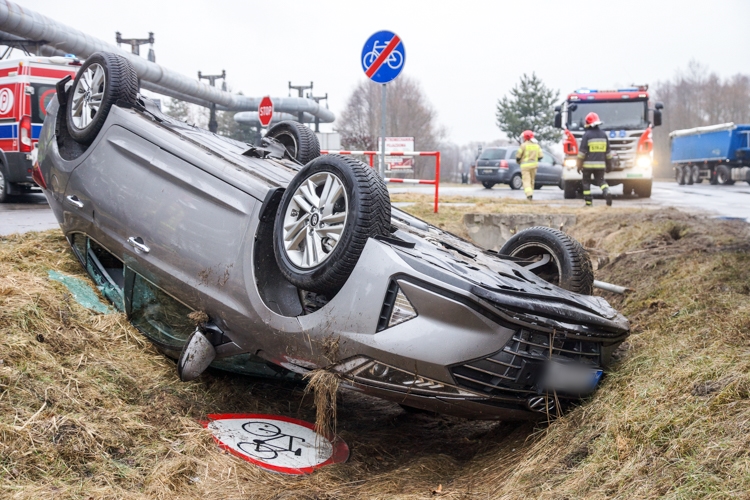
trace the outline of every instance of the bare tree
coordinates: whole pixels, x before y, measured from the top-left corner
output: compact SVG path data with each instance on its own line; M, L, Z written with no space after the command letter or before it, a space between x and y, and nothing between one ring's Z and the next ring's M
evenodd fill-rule
M656 82L653 96L664 103L663 126L654 130L655 153L658 174L662 176L671 176L669 132L676 130L730 122L739 123L750 123L750 75L738 74L724 80L715 73L696 61L691 61L685 71L678 71L673 79L665 82Z
M415 79L402 75L387 86L387 97L386 136L395 137L414 137L415 149L425 151L438 149L445 135L444 129L438 125L436 112L425 96L419 84ZM377 150L381 121L381 86L369 80L364 80L356 87L348 99L346 107L337 122L337 131L342 134L342 147L352 150ZM424 159L419 159L415 164L415 175L420 176L432 175L434 162Z

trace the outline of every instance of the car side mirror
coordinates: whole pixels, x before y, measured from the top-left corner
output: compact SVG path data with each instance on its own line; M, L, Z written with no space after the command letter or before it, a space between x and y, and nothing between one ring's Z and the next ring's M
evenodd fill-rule
M655 109L660 110L664 108L664 106L662 102L658 102L658 100L655 104Z
M554 127L560 129L562 128L562 116L560 111L556 109L554 117Z
M572 103L568 105L568 110L572 112L576 111L578 109L578 105L576 103Z
M655 109L653 113L653 127L656 127L662 125L662 111L659 109Z

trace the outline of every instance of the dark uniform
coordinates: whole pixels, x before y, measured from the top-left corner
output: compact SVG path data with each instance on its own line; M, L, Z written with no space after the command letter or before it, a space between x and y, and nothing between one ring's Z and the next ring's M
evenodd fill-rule
M595 185L599 186L602 190L608 205L611 205L611 195L608 184L605 182L604 177L605 172L610 170L613 156L610 149L610 146L606 132L600 130L598 126L594 126L589 128L584 132L579 149L578 158L578 171L582 173L583 192L586 205L588 206L592 205L591 187L592 181L592 176Z

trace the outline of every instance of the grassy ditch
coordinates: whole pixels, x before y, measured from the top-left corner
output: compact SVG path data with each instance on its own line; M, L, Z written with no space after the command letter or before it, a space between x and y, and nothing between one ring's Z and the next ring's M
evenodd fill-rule
M338 431L351 447L350 461L299 479L266 472L220 451L197 422L208 413L252 412L281 414L315 421L314 398L299 387L211 371L192 383L179 383L173 363L160 354L119 314L99 315L79 306L62 285L47 278L49 268L83 278L84 274L58 231L0 238L0 497L9 498L261 498L266 499L431 498L440 484L443 498L675 498L740 497L750 490L750 400L750 265L748 229L745 223L699 219L674 210L560 209L528 204L483 201L469 212L573 212L579 221L570 231L596 256L598 278L635 289L629 296L605 296L630 318L634 333L617 354L620 359L591 399L549 425L477 422L427 414L408 414L395 404L338 391ZM465 236L460 220L467 207L449 208L433 219L427 198L407 210Z

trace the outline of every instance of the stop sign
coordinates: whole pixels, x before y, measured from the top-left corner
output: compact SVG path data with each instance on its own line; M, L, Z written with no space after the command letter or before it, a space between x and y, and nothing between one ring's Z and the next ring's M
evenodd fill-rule
M268 95L262 98L262 99L259 105L258 112L258 116L261 126L266 127L270 124L273 114L273 104L271 99Z

